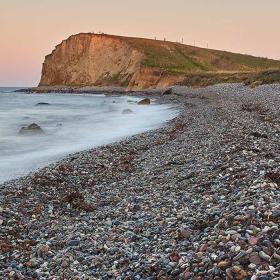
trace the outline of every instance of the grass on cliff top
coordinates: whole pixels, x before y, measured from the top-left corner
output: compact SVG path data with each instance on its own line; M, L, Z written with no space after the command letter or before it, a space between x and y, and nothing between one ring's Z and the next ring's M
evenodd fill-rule
M165 71L173 73L182 74L197 72L253 72L262 71L270 69L280 69L280 61L248 55L234 53L223 51L200 48L172 42L138 38L130 38L122 37L133 46L144 52L145 56L143 63L144 66L159 68Z
M254 72L250 72L228 73L194 73L186 74L183 80L179 84L181 85L199 87L203 87L223 83L242 83L249 86L254 87L261 85L267 84L280 83L280 70L265 70L267 71Z

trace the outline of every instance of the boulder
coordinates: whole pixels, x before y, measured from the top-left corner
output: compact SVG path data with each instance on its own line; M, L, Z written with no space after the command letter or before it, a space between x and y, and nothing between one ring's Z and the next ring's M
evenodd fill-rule
M136 104L140 105L149 105L151 102L149 98L145 98L143 99Z
M251 83L250 87L251 85L251 88L255 88L262 85L262 81L253 81L255 82Z
M166 90L161 94L164 95L168 95L172 94L172 88L170 88Z
M35 105L37 106L47 106L52 105L46 102L40 102Z
M122 114L130 114L134 112L130 109L124 109L122 112Z
M40 126L35 123L33 123L27 126L23 126L19 131L19 134L22 135L28 135L43 134L44 132Z

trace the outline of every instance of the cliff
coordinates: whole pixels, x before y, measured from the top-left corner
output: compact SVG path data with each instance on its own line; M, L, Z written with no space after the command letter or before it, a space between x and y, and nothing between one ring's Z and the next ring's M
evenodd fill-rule
M147 39L116 36L103 34L83 33L71 36L56 47L51 54L47 55L43 64L40 86L122 86L129 90L138 90L150 88L162 88L183 81L187 74L202 73L212 73L253 72L275 68L280 68L280 61L263 58L258 58L251 56L194 47L172 42L159 41Z

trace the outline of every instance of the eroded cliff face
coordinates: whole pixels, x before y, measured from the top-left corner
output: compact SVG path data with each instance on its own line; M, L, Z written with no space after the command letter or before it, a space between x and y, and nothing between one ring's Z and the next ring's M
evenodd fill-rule
M142 63L145 58L144 52L134 47L121 37L106 35L92 34L80 34L71 36L56 47L54 51L49 55L47 55L43 64L41 80L39 86L100 86L117 85L122 86L130 90L139 90L149 88L157 88L167 86L174 83L177 78L171 75L163 74L158 70L144 67Z
M141 66L139 70L134 73L127 88L129 90L138 90L156 88L165 88L176 83L181 80L181 77L177 75L172 75L165 72L159 69Z

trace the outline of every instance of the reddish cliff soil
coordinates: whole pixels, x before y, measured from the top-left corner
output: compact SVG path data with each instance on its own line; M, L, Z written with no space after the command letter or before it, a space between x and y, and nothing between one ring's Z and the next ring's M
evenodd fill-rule
M119 37L106 35L86 34L80 34L70 37L59 44L51 54L46 56L43 66L41 80L39 86L96 86L117 85L126 87L131 90L138 89L167 86L175 82L180 80L179 76L165 73L157 68L146 67L141 64L145 56L142 51L132 46L124 40Z
M129 90L137 90L153 88L163 88L183 81L187 74L198 75L202 73L211 73L216 75L238 73L250 73L270 69L279 69L280 65L279 61L245 55L231 53L194 47L172 42L159 41L147 39L125 37L102 34L82 33L71 36L56 47L50 55L47 55L43 64L41 80L39 86L79 86L121 86Z

